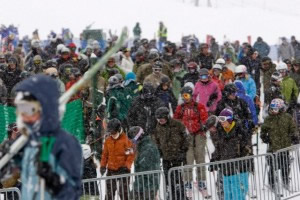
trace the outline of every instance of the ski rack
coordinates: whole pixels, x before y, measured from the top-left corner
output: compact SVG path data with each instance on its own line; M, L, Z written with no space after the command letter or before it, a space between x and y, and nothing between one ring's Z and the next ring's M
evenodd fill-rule
M99 70L102 71L108 59L115 53L120 49L127 39L128 35L128 31L127 27L124 27L120 36L118 40L115 44L97 63L83 75L83 77L77 82L67 91L60 97L59 102L59 107L60 111L63 111L63 112L60 113L60 119L62 119L64 114L65 106L66 104L72 96L94 76ZM1 158L0 163L0 170L5 167L8 162L23 148L28 141L30 135L28 134L22 134L12 145L6 154Z

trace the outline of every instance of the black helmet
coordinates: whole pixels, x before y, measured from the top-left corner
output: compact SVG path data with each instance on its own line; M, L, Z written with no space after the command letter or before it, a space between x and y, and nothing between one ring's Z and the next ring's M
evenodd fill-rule
M217 116L213 115L211 115L207 120L205 125L208 129L214 126L216 127L218 122L218 120Z
M72 74L76 77L82 76L81 75L81 73L79 69L74 67L72 68L71 69L71 74Z
M163 119L161 118L168 119L169 117L169 112L170 112L168 108L166 107L162 107L158 108L155 112L155 117L158 119Z
M163 63L160 61L156 61L153 66L153 68L158 68L162 69L163 67Z
M160 82L162 83L160 84L169 84L170 82L170 78L168 76L164 76L165 77L162 77Z
M237 88L235 84L231 83L230 83L226 85L225 84L224 91L224 96L230 96L228 95L233 94L237 92Z
M150 99L154 97L155 89L151 83L145 83L143 86L142 93L142 97L145 99Z
M147 44L149 43L148 39L144 38L141 40L141 43L142 45Z
M23 71L21 72L19 78L20 76L21 80L23 80L30 77L32 75L27 71Z
M110 87L111 87L120 83L119 78L118 80L118 76L117 78L114 74L114 76L112 76L108 79L108 83Z
M159 55L157 52L151 52L148 56L148 60L150 61L154 61L158 60L160 56Z
M183 94L187 93L191 95L193 94L193 89L189 86L184 86L181 90L181 94Z
M283 78L282 77L280 73L276 71L276 72L273 73L271 77L271 81L279 81Z
M55 59L51 59L47 61L46 62L45 67L46 69L52 67L57 68L57 61Z
M290 59L285 59L282 61L286 64L292 64L292 63Z
M107 125L107 132L109 133L116 132L120 132L121 130L121 122L116 118L114 118L110 120Z
M139 126L134 126L130 128L128 132L128 138L132 140L134 140L134 138L137 142L140 138L141 140L141 137L144 133L143 129Z
M88 69L89 63L88 59L81 59L78 63L78 68L80 69L81 73L85 73Z
M185 58L186 56L186 52L183 50L178 50L176 53L177 58L178 57Z

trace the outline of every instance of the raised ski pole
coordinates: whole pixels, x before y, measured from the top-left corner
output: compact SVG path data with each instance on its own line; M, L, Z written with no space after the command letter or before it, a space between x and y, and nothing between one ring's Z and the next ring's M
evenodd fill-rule
M126 40L128 35L128 32L126 26L122 31L121 35L116 43L98 62L89 70L85 73L81 79L77 82L67 91L60 97L59 101L60 109L65 107L66 104L73 95L85 84L92 78L94 74L96 74L99 70L103 69L103 67L111 55L112 55L120 49ZM6 154L1 158L0 163L0 170L22 149L28 141L29 135L26 131L22 131L26 132L20 136L12 145ZM61 113L61 120L63 117L64 113ZM19 131L22 132L21 130Z

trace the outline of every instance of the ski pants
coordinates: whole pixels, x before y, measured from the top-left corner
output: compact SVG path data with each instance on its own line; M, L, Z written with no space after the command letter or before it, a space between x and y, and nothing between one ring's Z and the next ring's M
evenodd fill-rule
M269 185L273 188L274 188L275 180L274 171L280 170L281 170L281 178L284 185L288 185L289 183L290 162L289 152L282 152L278 154L276 155L279 155L275 159L277 163L275 163L275 170L274 170L274 166L271 164L269 160L268 159L269 169L268 175Z
M245 173L241 173L229 176L223 176L223 188L224 200L245 200L248 190L249 185L248 183L248 179L249 173L247 172L243 172Z
M192 144L190 148L188 149L187 154L187 165L193 165L194 163L195 160L197 165L198 164L205 163L205 151L206 141L206 137L199 134L192 136ZM200 167L202 168L197 168L197 173L196 171L197 179L196 177L197 182L202 181L206 181L206 168L204 167ZM193 178L192 169L186 169L185 174L184 172L185 177L185 181L189 181L189 182L193 181Z
M130 177L123 177L125 178L111 179L106 180L106 195L105 200L113 200L115 199L114 197L117 190L119 194L121 200L129 200L129 191ZM120 175L120 173L113 171L108 170L107 175L107 176L111 176ZM117 186L117 183L119 183L119 186Z
M184 200L185 194L184 184L181 172L178 170L172 171L171 176L171 181L169 184L168 176L168 172L171 168L176 167L182 166L182 161L174 160L171 161L167 160L163 160L163 168L166 181L168 188L170 188L170 192L172 193L172 200Z

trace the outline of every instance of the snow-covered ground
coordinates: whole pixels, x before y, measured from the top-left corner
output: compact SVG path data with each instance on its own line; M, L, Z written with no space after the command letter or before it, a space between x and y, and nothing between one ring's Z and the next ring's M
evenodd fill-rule
M94 22L93 28L102 28L106 31L111 28L115 32L119 32L123 26L128 26L131 31L136 22L140 22L143 33L143 37L154 38L157 30L159 21L163 21L168 28L169 38L174 41L180 41L181 35L194 34L199 37L201 41L205 41L206 35L209 34L214 35L218 41L223 42L225 34L227 39L234 40L246 41L248 35L252 35L253 41L257 36L261 36L269 43L274 44L278 42L278 37L295 35L300 37L300 27L297 25L300 19L300 15L298 12L300 8L300 0L288 0L290 1L279 0L212 0L212 8L206 8L206 0L199 0L201 7L194 7L190 0L90 0L86 1L80 0L27 0L25 1L13 0L1 2L0 22L6 24L14 23L19 26L21 35L30 35L35 28L39 29L40 34L44 39L51 29L59 33L62 27L70 28L77 38L80 32L88 25Z

